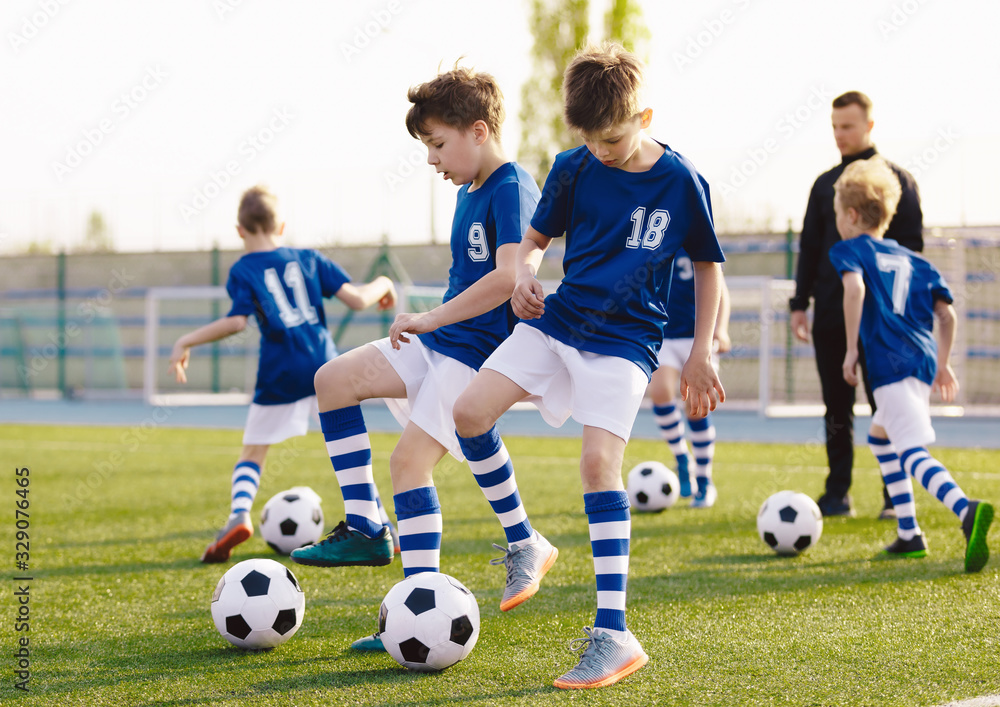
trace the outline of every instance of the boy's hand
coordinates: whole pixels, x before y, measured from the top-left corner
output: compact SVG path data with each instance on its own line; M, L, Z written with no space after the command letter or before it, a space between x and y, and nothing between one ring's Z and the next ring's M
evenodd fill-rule
M848 350L844 360L842 368L843 376L846 382L853 387L857 386L859 382L857 373L858 357L858 350Z
M430 311L421 313L398 313L389 329L390 344L395 349L400 349L400 342L410 343L410 339L406 334L418 334L433 331L439 326L433 321Z
M529 277L525 275L517 278L511 298L511 303L514 314L521 319L533 319L541 317L544 312L544 289L535 277Z
M378 302L378 310L382 311L393 308L396 304L398 300L397 292L392 281L386 278L388 280L387 291Z
M186 370L188 366L190 357L190 348L177 343L173 348L168 369L168 374L174 373L177 382L182 383L187 383Z
M718 376L711 363L710 357L702 358L689 357L682 369L680 380L680 391L681 397L687 404L687 416L693 419L704 418L709 412L714 411L719 403L725 401L725 392Z
M727 329L717 329L714 333L713 339L715 352L720 353L726 353L730 351L732 346L731 339Z
M955 400L959 387L959 383L950 363L939 367L932 387L932 391L939 390L943 401L951 403Z

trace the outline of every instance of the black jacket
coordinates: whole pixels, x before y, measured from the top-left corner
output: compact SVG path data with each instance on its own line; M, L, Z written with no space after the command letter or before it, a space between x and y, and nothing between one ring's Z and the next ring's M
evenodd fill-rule
M790 301L790 310L807 310L810 298L815 300L814 327L843 326L843 291L842 282L828 256L830 248L841 239L837 230L833 205L834 184L848 164L860 159L867 159L877 154L874 146L862 152L845 158L839 165L819 176L812 187L801 233L795 295ZM922 225L922 214L918 189L914 178L905 169L886 161L900 180L902 195L896 212L884 236L918 253L923 250Z

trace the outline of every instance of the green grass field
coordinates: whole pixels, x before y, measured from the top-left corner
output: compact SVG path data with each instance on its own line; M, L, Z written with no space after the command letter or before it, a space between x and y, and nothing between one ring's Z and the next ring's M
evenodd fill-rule
M229 478L242 432L164 429L149 424L128 428L0 426L7 511L0 536L9 554L3 570L3 699L27 705L551 705L930 705L1000 692L1000 545L993 533L995 559L978 575L963 574L964 539L956 519L918 487L918 517L931 549L923 560L880 560L876 554L894 534L894 523L874 520L881 503L877 468L867 449L860 449L853 494L859 518L827 520L820 543L798 558L778 558L756 536L755 514L767 495L789 487L817 497L825 475L823 447L719 443L715 469L720 501L709 511L689 510L684 502L660 515L633 514L628 623L651 657L649 665L611 688L567 693L551 687L552 680L576 663L566 644L593 621L595 602L592 564L577 470L578 440L515 437L507 440L531 522L562 550L536 598L506 614L499 611L504 569L487 564L503 532L465 466L446 458L436 474L444 515L442 570L463 581L478 597L482 618L480 641L467 660L438 675L409 674L386 655L351 654L349 641L373 630L380 598L402 577L402 567L325 569L299 566L272 553L258 536L236 549L233 562L258 556L283 559L306 590L306 618L294 638L271 652L253 653L231 647L215 630L208 605L215 584L229 565L203 566L197 559L227 514ZM309 485L323 496L328 529L343 516L339 491L318 433L273 448L253 518L271 495L292 485ZM15 545L16 468L30 468L30 631L17 632ZM1000 501L1000 451L934 450L970 495ZM391 496L387 465L395 435L373 435L376 476L385 497ZM30 693L14 688L19 637L30 638ZM643 459L667 457L660 442L633 440L627 449L626 470Z

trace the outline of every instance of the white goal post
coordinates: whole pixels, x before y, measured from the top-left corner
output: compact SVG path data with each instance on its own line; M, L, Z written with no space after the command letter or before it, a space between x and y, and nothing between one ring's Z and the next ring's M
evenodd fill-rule
M234 392L160 392L158 379L166 370L166 366L159 354L161 347L171 345L172 341L161 341L164 328L161 324L161 303L167 301L177 301L198 302L228 300L227 288L220 286L203 287L154 287L147 290L145 301L144 357L143 366L143 398L148 404L156 406L191 405L244 405L252 401L253 381L251 377L249 390Z

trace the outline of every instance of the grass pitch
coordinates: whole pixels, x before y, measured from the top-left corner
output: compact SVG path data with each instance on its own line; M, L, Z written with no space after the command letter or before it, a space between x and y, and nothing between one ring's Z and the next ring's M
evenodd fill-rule
M718 444L715 471L720 500L711 510L690 510L685 500L660 515L633 514L628 623L651 657L648 666L614 686L586 693L557 691L550 682L576 662L564 646L594 620L595 598L592 563L578 475L579 441L553 438L507 438L531 522L562 551L535 598L505 615L498 608L504 573L487 563L504 533L465 466L446 458L435 473L444 513L442 568L474 591L483 614L479 643L468 659L439 675L409 674L387 656L347 652L350 641L373 630L380 599L403 574L398 560L386 568L317 568L300 566L274 554L258 536L237 548L230 564L205 566L197 559L227 515L230 473L240 446L240 431L159 429L154 424L125 428L83 428L7 425L0 428L7 507L0 535L9 554L3 573L3 676L0 695L26 705L498 705L811 705L930 705L1000 692L1000 533L991 534L995 556L980 575L963 574L964 539L955 517L917 487L918 517L931 551L923 560L882 560L877 551L894 536L895 523L875 520L881 504L878 472L868 450L860 447L853 491L858 519L827 519L820 543L798 558L777 558L757 537L754 517L765 497L788 487L817 497L823 486L825 457L821 445ZM230 646L214 629L208 604L216 582L233 561L268 556L291 566L306 593L305 622L292 640L270 652L245 652ZM271 449L253 518L271 495L293 485L309 485L323 496L328 529L344 515L337 485L317 432ZM1000 452L934 449L969 495L1000 502ZM30 568L15 570L16 468L30 468ZM376 479L386 500L391 494L387 465L395 435L372 435ZM645 459L670 460L661 442L632 440L624 470ZM16 632L18 576L30 576L30 631ZM30 692L15 689L18 639L30 638Z

